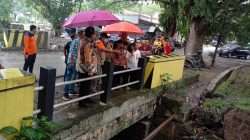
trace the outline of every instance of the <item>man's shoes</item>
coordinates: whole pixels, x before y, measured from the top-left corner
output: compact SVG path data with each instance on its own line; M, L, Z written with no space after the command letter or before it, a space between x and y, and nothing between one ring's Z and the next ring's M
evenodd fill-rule
M64 101L68 101L72 99L71 97L67 96L64 95L62 98Z
M79 95L79 94L75 92L76 93L69 93L69 97L78 97Z

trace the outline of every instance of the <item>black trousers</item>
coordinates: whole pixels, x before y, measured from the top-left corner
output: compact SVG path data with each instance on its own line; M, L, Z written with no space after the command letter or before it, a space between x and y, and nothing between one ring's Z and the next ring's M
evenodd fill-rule
M32 54L34 55L29 55L26 59L25 57L25 62L23 68L24 71L30 71L28 72L33 73L33 69L36 58L36 54Z
M133 82L137 80L138 80L138 72L137 71L133 71L129 73L129 82ZM128 86L131 88L136 88L136 85L130 85L132 86Z
M113 85L112 83L113 87L114 87L128 83L128 79L129 75L128 73L122 73L124 74L119 74L114 76L113 79ZM114 65L114 72L119 71L125 70L126 69L122 66Z
M105 82L106 78L105 77L101 79L102 81L101 86L101 90L104 90L105 86ZM106 72L105 67L104 65L101 66L102 71L102 75L103 74Z
M91 82L89 79L88 81L80 82L79 91L79 92L80 95L78 96L82 97L90 94L91 92ZM85 78L90 77L87 73L78 73L78 78L81 79ZM79 106L84 106L84 100L80 100L82 101L79 101Z

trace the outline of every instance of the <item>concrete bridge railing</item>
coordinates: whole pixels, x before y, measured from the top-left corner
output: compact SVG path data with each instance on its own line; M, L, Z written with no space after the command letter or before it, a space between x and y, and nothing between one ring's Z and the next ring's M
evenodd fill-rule
M78 79L73 81L68 81L59 83L55 83L56 81L56 69L47 67L41 67L40 70L39 87L35 87L35 91L38 91L38 109L34 111L34 115L42 116L46 116L49 120L53 120L53 115L54 109L64 106L90 98L97 96L101 96L100 97L101 102L105 104L108 102L112 95L112 91L129 86L134 85L133 87L136 89L142 89L144 84L144 73L146 64L146 60L144 58L140 58L138 64L138 68L119 71L114 72L113 67L113 65L109 62L105 62L104 67L104 73L100 75L90 77L82 79ZM102 90L95 93L92 93L89 95L81 97L60 103L56 104L54 104L55 98L55 89L56 87L65 86L65 85L78 83L91 80L95 80L93 79L102 79L106 82L103 83L104 85ZM136 79L135 81L131 81L125 84L116 86L114 88L112 85L113 77L117 75L128 73L132 73L131 72L136 75Z

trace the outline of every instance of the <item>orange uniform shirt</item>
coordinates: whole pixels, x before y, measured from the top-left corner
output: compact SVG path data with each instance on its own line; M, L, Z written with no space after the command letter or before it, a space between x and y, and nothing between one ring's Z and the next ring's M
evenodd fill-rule
M32 55L37 53L37 44L35 36L28 32L28 34L27 32L24 36L24 54L28 55Z
M100 64L104 64L104 62L106 59L106 54L102 49L106 48L105 47L105 45L103 41L101 40L97 40L95 45L96 45L99 58L98 56L98 63Z
M106 47L105 46L104 44L101 40L97 40L99 41L96 41L96 46L98 49L102 49Z

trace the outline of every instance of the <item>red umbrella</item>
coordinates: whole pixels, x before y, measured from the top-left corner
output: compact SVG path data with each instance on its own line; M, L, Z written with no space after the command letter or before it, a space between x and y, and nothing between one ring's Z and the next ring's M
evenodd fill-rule
M109 25L108 25L101 31L108 33L125 33L130 34L141 35L145 33L137 26L131 23L125 22L118 22L120 23L116 23Z
M95 26L101 26L108 25L114 23L119 22L119 19L113 15L112 14L111 12L103 10L92 10L90 11L86 11L77 13L69 18L63 25L65 27L78 27Z

